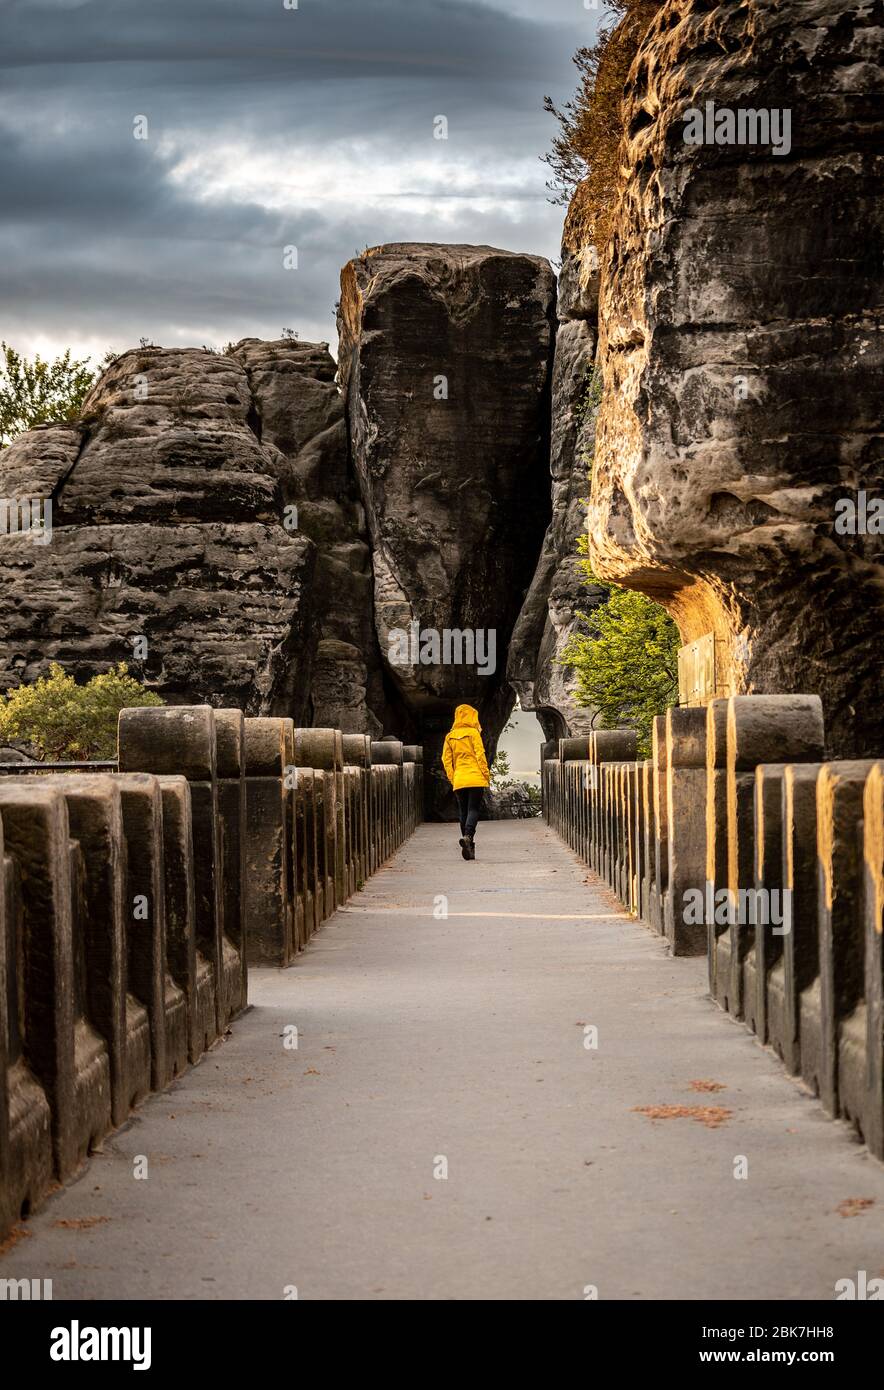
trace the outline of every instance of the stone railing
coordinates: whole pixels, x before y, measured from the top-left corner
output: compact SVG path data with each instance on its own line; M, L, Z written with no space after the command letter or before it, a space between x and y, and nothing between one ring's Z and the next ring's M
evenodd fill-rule
M817 696L756 696L716 699L704 708L675 708L654 721L651 760L635 761L635 736L626 730L606 731L543 745L543 814L552 828L611 885L629 911L666 937L675 955L707 954L711 997L776 1051L788 1069L814 1089L828 1114L851 1122L876 1157L884 1159L884 1029L882 919L884 904L884 761L825 761L822 707Z
M92 1150L149 1092L161 1090L205 1052L246 1004L248 964L289 965L317 927L411 834L422 814L422 749L327 729L298 729L286 718L244 718L239 710L200 706L124 710L119 721L118 772L30 773L0 778L0 1236L38 1205L53 1184L71 1177Z

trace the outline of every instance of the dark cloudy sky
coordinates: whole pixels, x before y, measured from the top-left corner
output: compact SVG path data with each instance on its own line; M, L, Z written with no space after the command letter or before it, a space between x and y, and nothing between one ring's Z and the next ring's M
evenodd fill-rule
M222 345L245 335L275 337L290 326L303 338L332 339L340 265L364 246L394 240L480 242L557 257L563 211L545 200L546 167L538 158L549 146L555 123L541 109L545 92L562 101L575 86L571 53L595 33L599 11L581 0L300 0L293 10L282 0L0 0L0 336L31 353L72 346L79 355L132 346L143 336L162 345ZM298 247L298 270L283 269L284 246ZM447 117L449 140L433 139L434 116ZM133 121L146 116L149 139L134 139Z

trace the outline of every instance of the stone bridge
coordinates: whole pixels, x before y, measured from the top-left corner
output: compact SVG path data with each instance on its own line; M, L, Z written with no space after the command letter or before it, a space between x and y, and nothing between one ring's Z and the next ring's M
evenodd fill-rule
M543 746L544 822L482 822L476 862L463 862L452 827L421 822L421 749L203 706L124 711L116 771L13 773L0 782L3 848L0 1106L4 1279L51 1280L54 1299L344 1299L829 1298L852 1271L877 1269L884 1190L882 1119L882 865L884 861L884 762L826 762L818 698L759 696L714 701L707 710L674 709L656 723L652 759L636 762L633 736L620 730Z
M0 769L0 1209L7 1279L52 1279L56 1298L833 1298L842 1281L881 1280L884 1179L882 945L884 782L880 633L884 619L880 395L880 6L857 0L743 4L664 0L629 66L608 231L601 237L588 178L578 185L566 219L559 276L544 257L486 246L391 243L367 248L342 269L337 362L324 343L246 338L222 352L143 345L114 359L91 388L80 417L30 429L0 454L4 515L52 514L52 538L13 527L0 546L0 691L35 681L55 660L78 680L124 662L167 706L123 714L116 762L101 769ZM606 594L583 573L656 599L677 622L684 651L680 705L656 720L650 760L623 729L601 730L562 654ZM475 863L460 859L438 752L456 702L478 708L490 757L516 698L543 726L544 820L481 824ZM795 111L794 146L782 162L751 146L685 141L684 113L714 98L727 109ZM495 634L496 664L398 660L401 634Z

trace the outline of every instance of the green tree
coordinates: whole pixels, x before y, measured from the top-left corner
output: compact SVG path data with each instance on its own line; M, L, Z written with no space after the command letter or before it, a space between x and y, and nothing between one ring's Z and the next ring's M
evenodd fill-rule
M515 784L510 776L510 766L508 754L502 750L498 750L489 768L491 791L503 791ZM515 727L515 721L510 719L501 732L501 737Z
M4 341L0 346L0 447L5 446L18 435L37 425L52 421L75 419L79 415L83 400L97 374L89 365L89 359L72 360L70 349L52 362L44 361L38 353L31 362Z
M607 600L589 614L577 614L587 628L573 634L563 654L562 664L578 673L577 698L581 705L597 707L604 727L631 726L637 731L639 757L649 757L652 718L677 702L678 692L677 654L681 644L678 629L664 609L643 595L599 580L584 561L586 581L607 591ZM586 549L584 536L581 551Z
M135 678L128 675L125 662L79 686L58 663L51 663L49 676L39 678L34 684L16 688L0 701L0 740L29 742L47 761L112 760L116 755L117 723L122 708L164 705L163 699L144 689Z

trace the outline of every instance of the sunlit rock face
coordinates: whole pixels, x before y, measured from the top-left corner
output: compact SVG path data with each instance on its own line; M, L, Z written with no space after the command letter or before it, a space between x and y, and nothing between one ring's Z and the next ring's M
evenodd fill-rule
M713 630L719 640L719 680L736 692L818 691L824 701L831 752L847 756L881 751L884 734L879 643L884 613L883 537L870 531L868 499L884 494L877 405L882 361L880 326L880 111L872 106L882 41L880 7L854 0L786 0L763 6L668 0L648 33L631 73L623 183L602 265L599 318L604 391L597 427L590 512L590 556L595 570L663 601L689 642ZM731 111L736 133L741 111L776 112L768 143L686 144L686 114L694 107L706 117L708 101L724 139ZM858 493L866 492L865 524ZM861 513L851 522L850 501Z
M371 249L344 267L339 317L341 382L346 394L353 460L366 510L374 564L374 615L388 686L400 711L399 726L426 748L424 764L432 769L455 704L463 700L477 706L492 751L514 698L506 677L506 655L512 631L534 571L550 511L548 462L550 373L554 330L555 278L546 260L485 247L395 244ZM438 659L427 633L474 633L473 659L460 662ZM405 649L402 635L414 632L415 642Z

